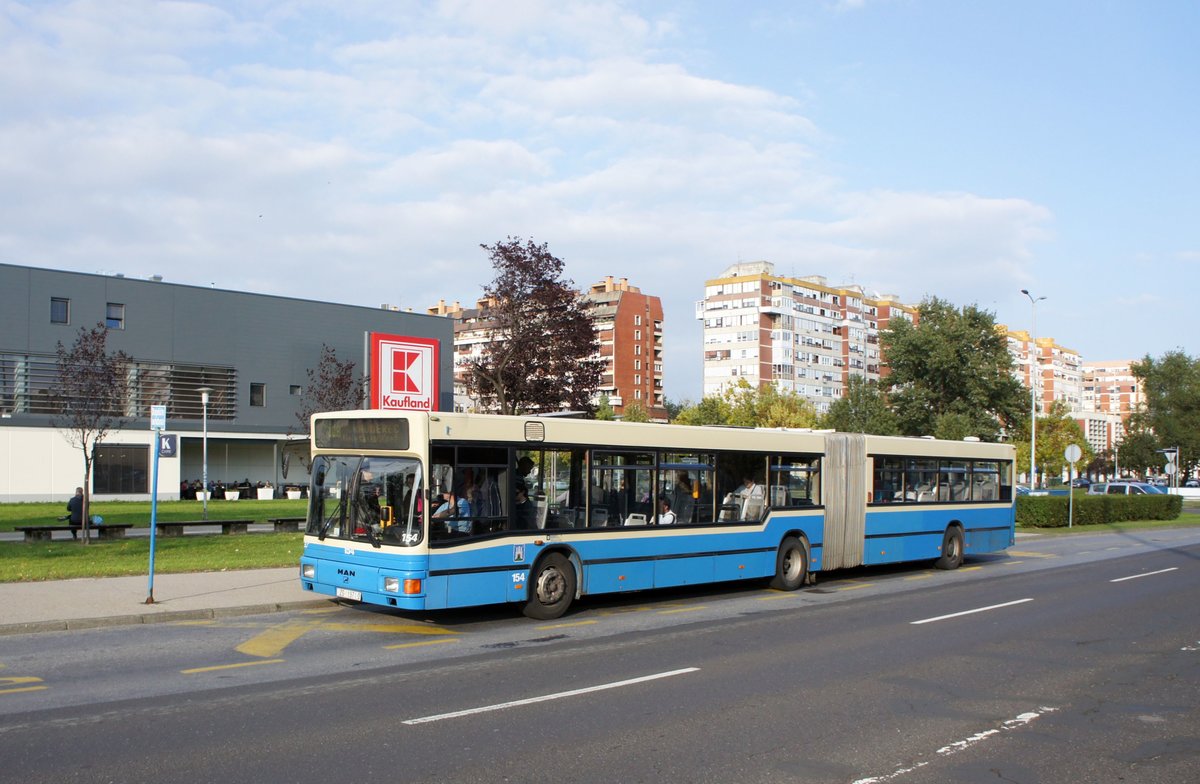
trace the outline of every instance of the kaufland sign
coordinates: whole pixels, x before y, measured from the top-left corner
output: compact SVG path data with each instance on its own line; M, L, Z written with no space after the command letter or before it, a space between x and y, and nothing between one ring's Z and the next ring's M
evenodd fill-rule
M370 333L369 339L371 362L371 407L375 409L396 410L435 411L438 405L438 340L374 333Z

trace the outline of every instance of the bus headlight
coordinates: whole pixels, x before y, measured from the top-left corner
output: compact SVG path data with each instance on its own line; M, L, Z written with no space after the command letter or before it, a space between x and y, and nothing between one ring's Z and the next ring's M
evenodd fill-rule
M400 589L400 578L396 577L389 577L385 576L384 581L384 591L390 593L399 593Z
M315 565L310 563L302 563L302 577L306 579L315 579Z

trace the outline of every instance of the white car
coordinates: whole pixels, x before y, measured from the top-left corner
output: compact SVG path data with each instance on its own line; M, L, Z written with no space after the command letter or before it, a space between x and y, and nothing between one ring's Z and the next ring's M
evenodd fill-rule
M1087 494L1116 494L1135 495L1146 494L1151 495L1165 493L1165 490L1145 482L1123 481L1104 483L1097 483L1090 486Z

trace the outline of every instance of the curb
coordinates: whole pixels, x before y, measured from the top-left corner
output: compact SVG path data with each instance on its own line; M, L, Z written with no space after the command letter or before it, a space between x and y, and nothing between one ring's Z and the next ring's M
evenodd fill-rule
M222 618L274 613L325 606L334 600L326 599L252 605L233 607L193 610L168 611L144 614L136 614L89 618L42 621L0 625L0 636L49 632L73 631L108 627L218 619Z

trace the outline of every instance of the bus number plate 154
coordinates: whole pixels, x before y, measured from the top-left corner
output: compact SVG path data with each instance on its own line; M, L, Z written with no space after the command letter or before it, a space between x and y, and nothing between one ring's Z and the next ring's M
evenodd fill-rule
M362 595L360 591L338 587L336 590L336 596L340 598L348 599L356 601L361 601Z

